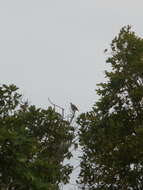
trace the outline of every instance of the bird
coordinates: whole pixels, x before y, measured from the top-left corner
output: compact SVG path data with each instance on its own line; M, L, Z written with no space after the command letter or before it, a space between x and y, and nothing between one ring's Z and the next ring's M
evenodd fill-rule
M75 106L77 105L75 105L71 103L70 102L71 110L74 112L79 111L77 107Z

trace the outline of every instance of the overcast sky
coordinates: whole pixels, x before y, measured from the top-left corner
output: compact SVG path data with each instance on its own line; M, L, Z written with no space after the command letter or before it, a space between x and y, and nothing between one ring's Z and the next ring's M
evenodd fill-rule
M141 0L132 1L126 0L107 0L47 0L0 0L0 68L1 83L13 83L20 87L22 93L29 99L31 103L40 106L48 106L48 96L56 103L68 109L69 102L75 103L79 108L81 112L84 111L89 110L97 98L95 92L96 84L104 79L104 71L107 66L105 63L105 56L103 52L109 45L114 36L117 35L121 27L128 24L132 25L134 30L141 36L143 31L143 26L142 22L143 14L142 10L143 4Z
M0 69L1 83L14 83L20 88L25 97L29 99L32 104L44 107L49 106L48 97L50 97L55 103L64 107L68 110L69 106L69 102L75 103L79 108L81 112L88 111L97 99L95 91L97 83L104 81L104 70L109 67L105 62L106 57L103 52L105 48L108 48L112 39L118 34L122 26L130 24L139 36L143 37L143 4L142 0L130 1L132 0L0 0Z

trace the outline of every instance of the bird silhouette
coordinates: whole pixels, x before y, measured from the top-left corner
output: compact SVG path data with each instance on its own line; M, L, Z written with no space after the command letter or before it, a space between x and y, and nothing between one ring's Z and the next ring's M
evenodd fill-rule
M74 112L79 111L77 107L75 106L77 105L75 105L71 103L70 102L71 110Z

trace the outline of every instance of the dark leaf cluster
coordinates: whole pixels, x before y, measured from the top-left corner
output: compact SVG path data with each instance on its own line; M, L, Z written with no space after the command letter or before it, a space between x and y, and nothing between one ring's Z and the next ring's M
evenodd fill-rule
M73 168L69 165L64 165L63 162L65 158L69 159L72 155L69 151L70 146L72 145L72 141L74 137L74 130L72 126L65 120L64 120L60 114L56 112L50 107L47 109L35 108L37 107L31 105L26 101L22 101L22 95L18 93L18 88L14 85L1 85L0 88L0 189L3 190L59 190L59 184L62 183L66 184L69 180L69 175Z
M111 42L111 52L112 56L107 59L107 63L111 64L112 72L105 72L107 80L107 82L99 84L99 88L97 92L100 98L93 107L94 108L90 112L81 115L78 119L78 123L80 127L79 137L83 152L81 164L81 170L79 178L79 183L83 185L82 189L95 190L143 190L143 39L136 36L134 32L132 32L130 26L122 28L118 36Z

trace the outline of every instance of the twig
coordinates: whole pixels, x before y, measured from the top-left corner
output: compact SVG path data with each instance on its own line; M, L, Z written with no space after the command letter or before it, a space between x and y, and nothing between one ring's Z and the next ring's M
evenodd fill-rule
M62 116L64 119L64 108L60 106L53 103L50 99L49 97L48 100L54 107L54 111L56 107L57 107L62 110Z

